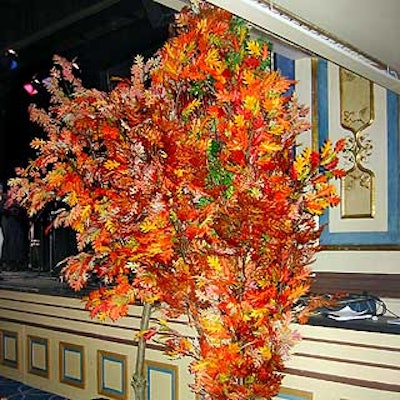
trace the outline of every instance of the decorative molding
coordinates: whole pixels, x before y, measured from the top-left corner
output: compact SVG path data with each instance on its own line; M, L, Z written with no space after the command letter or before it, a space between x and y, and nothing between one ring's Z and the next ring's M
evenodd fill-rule
M0 361L2 365L17 369L19 368L18 355L18 333L16 332L5 330L1 330L1 345L0 349L1 355Z
M223 8L253 24L261 32L266 33L280 41L306 53L324 58L330 61L397 93L400 94L400 80L389 74L386 65L372 56L327 32L318 26L311 24L284 8L273 3L273 0L207 0L213 4ZM189 0L154 0L157 2L178 11L189 4Z
M396 365L381 364L356 360L347 359L338 357L324 356L299 352L294 352L294 356L307 358L317 360L321 360L340 363L345 364L349 364L358 366L363 367L370 367L380 369L386 369L390 371L400 371L400 366Z
M271 36L307 53L321 57L349 70L395 92L400 94L400 81L392 76L372 59L354 48L348 48L344 42L340 43L332 38L327 36L319 27L307 25L296 16L292 15L282 8L275 7L268 7L267 3L254 0L208 0L210 3L223 8L244 19L255 25L260 31L265 32ZM165 4L172 0L156 0Z
M311 96L312 100L311 109L311 122L312 126L311 131L311 143L313 151L319 151L319 127L318 104L319 83L318 80L318 65L319 65L317 57L313 57L311 61L311 90L312 92Z
M347 377L330 374L314 372L312 371L300 370L292 368L287 368L284 372L291 375L305 377L319 380L320 381L325 381L339 383L352 386L361 387L377 390L393 392L397 393L400 392L400 384L392 384L381 382Z
M341 218L373 218L375 215L376 204L375 187L375 173L363 164L367 161L373 150L373 143L364 130L374 122L374 86L372 82L353 73L342 68L339 68L340 92L340 125L351 133L347 138L347 146L345 156L345 160L348 167L346 172L346 176L341 179Z
M387 133L388 137L387 150L388 157L387 161L388 165L388 190L387 197L388 201L387 222L388 227L386 231L368 231L356 232L352 231L340 232L331 232L329 228L329 210L320 219L321 225L326 225L321 237L321 245L328 246L330 250L342 250L346 247L362 246L370 250L378 248L381 246L389 246L396 247L396 250L400 250L400 200L399 191L400 181L399 172L400 168L399 151L399 99L398 95L388 90L386 92L387 114ZM319 140L321 143L328 138L329 126L328 62L325 60L319 60L317 69L318 73L317 85L318 119Z
M49 360L48 339L36 336L32 336L28 335L27 338L28 364L28 372L42 377L49 378Z
M282 387L281 386L279 394L277 395L276 400L313 400L313 393L307 391L290 388Z
M400 348L396 347L386 346L379 344L370 344L341 340L333 339L329 339L312 337L304 335L302 338L302 342L311 342L325 345L326 344L330 345L347 346L354 348L366 350L376 350L384 352L392 352L396 353L396 358L398 353L400 353Z
M85 354L84 347L79 345L63 342L59 342L59 378L60 382L81 388L85 388L85 377L86 373L85 368Z
M119 400L123 399L127 399L127 363L125 355L99 350L97 352L97 366L98 390L99 394L111 397Z

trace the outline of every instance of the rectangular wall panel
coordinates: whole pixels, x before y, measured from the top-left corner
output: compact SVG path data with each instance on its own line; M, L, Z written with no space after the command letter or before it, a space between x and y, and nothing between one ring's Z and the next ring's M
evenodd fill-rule
M126 356L121 354L111 353L106 351L98 350L98 389L99 393L117 399L127 399L127 382Z
M28 336L27 340L28 342L28 372L33 374L48 378L49 376L49 359L48 340L49 339L35 336Z
M148 386L147 393L147 400L178 400L178 370L176 366L164 363L161 363L147 360L145 363L145 368Z
M19 365L18 360L18 336L17 332L3 330L1 333L1 364L10 367L17 369Z
M85 384L85 362L84 347L74 344L62 342L59 345L60 376L60 381L67 384L79 387L84 388Z

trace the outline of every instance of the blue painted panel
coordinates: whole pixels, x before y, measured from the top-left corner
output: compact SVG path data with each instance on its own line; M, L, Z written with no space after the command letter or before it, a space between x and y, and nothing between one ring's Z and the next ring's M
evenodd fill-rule
M280 71L281 75L291 80L295 80L295 61L284 56L278 53L274 53L274 69ZM294 90L294 85L291 85L290 89L284 94L286 95L292 95Z

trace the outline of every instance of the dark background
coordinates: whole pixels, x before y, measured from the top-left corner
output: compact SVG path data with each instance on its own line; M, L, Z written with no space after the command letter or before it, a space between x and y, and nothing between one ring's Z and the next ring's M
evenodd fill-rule
M41 133L37 127L29 121L27 109L30 103L34 102L43 107L46 103L45 95L41 91L35 96L29 96L23 88L23 84L32 80L35 76L40 80L46 77L52 64L52 57L55 53L71 60L75 58L81 70L80 74L85 86L107 90L112 76L128 76L135 55L140 54L148 58L164 43L168 36L168 29L175 12L150 0L0 0L0 182L4 183L13 176L15 167L25 166L32 153L29 146L31 139ZM10 48L17 52L18 68L11 70L8 63L10 59L5 55Z

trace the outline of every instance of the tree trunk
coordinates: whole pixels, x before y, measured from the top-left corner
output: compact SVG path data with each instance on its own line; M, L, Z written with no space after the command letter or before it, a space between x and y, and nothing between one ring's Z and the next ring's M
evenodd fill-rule
M135 372L132 378L131 385L133 386L135 394L135 400L145 400L146 396L145 397L147 383L146 378L144 374L144 364L145 356L146 342L142 334L138 340L138 344L136 360ZM149 329L149 324L151 312L152 304L144 303L143 307L140 326L141 331Z

